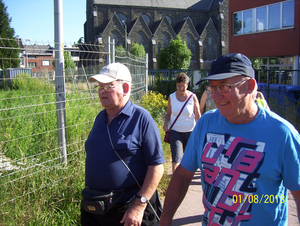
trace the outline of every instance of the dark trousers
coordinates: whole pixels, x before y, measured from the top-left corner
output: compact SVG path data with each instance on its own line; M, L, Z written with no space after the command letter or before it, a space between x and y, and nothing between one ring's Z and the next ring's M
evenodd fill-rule
M103 215L99 215L90 213L86 211L81 207L81 225L84 226L120 226L125 225L120 223L123 217L125 212L128 210L135 200L135 199L130 202L126 204L119 206L114 207L105 214ZM152 209L149 204L148 204L144 212L143 220L142 222L142 226L153 226L158 225L158 220ZM153 208L158 214L159 218L160 217L161 211L161 206L157 191L156 191L150 201L151 204Z

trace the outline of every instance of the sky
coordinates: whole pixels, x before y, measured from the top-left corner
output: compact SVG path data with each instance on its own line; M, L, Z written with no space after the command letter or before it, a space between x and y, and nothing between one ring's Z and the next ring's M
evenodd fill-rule
M7 8L7 12L11 20L10 26L15 29L15 36L19 36L24 41L30 39L30 43L26 44L31 44L35 42L42 44L54 43L54 0L2 0ZM86 0L62 0L63 4L63 16L64 44L70 47L74 42L77 43L80 38L84 36L84 24L86 20Z

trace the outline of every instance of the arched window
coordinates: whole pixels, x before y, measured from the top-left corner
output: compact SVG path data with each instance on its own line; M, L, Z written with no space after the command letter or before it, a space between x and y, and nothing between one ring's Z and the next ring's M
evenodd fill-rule
M127 20L127 19L126 15L122 13L118 13L117 16L122 23L123 20L125 24Z
M212 52L213 54L212 49L212 39L213 38L209 37L208 42L208 56L209 54L208 60L213 60L213 57L212 54L213 56Z
M146 14L142 14L142 16L147 24L149 25L150 23L150 17Z
M194 60L195 60L196 48L194 44L192 44L191 49L192 55L191 59Z
M186 41L187 42L187 46L190 47L190 37L188 35Z
M163 37L163 48L166 48L167 46L167 36L165 34Z
M139 34L139 44L143 44L143 38L141 34Z
M144 45L146 53L148 53L149 49L149 47L148 43L145 43Z
M158 53L162 47L161 44L162 43L158 43Z
M193 21L189 16L185 16L183 19L183 20L187 20L189 18L191 21L192 23Z
M213 47L213 59L216 59L217 57L217 47L215 44Z
M206 61L207 59L207 46L205 45L203 45L203 60Z
M115 34L113 34L113 39L115 44L117 45L117 35Z
M193 39L193 37L192 39L188 33L186 40L187 46L191 51L192 53L192 58L190 59L194 60L195 58L196 49L195 46Z
M172 24L172 18L170 16L166 15L162 16L165 17L166 17L170 24Z

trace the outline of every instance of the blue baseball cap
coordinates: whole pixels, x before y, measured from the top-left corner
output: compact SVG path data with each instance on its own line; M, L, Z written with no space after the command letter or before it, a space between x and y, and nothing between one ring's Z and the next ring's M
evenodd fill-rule
M195 84L197 85L206 80L221 80L233 77L239 75L247 76L248 77L255 78L255 73L253 67L252 68L252 63L249 58L244 55L240 53L231 53L233 54L229 54L223 55L219 57L212 62L210 72L208 76L202 79Z

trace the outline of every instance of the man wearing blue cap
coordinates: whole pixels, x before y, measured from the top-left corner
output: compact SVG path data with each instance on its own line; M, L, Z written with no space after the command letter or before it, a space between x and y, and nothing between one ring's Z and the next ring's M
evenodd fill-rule
M160 226L172 226L172 219L177 209L184 197L195 172L199 168L201 172L201 179L203 190L203 203L205 210L202 221L202 225L287 225L288 189L290 190L295 200L299 218L300 192L300 137L298 131L288 122L276 114L264 108L257 105L253 98L253 94L257 89L254 71L250 60L241 53L222 55L213 61L209 75L197 83L208 80L209 84L206 89L211 95L218 109L212 110L204 114L198 122L191 135L180 165L173 175L166 194Z

